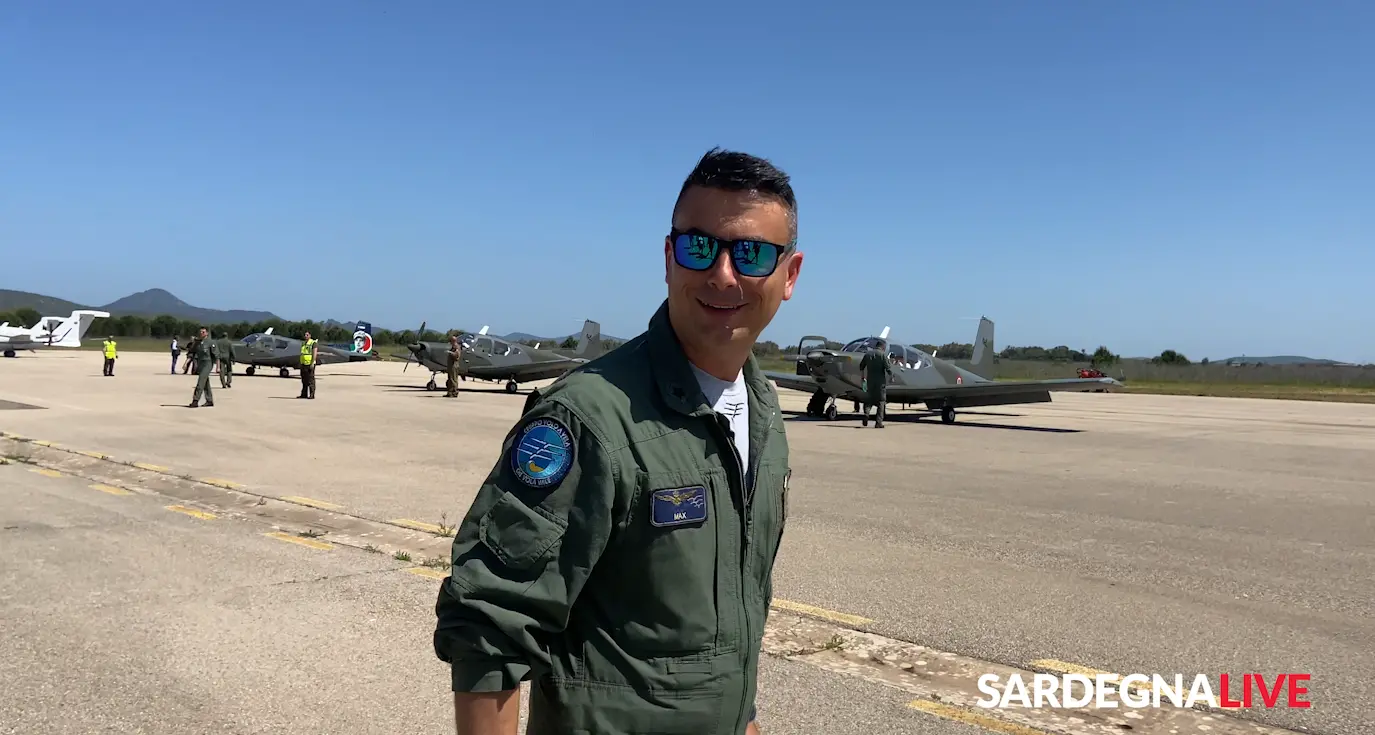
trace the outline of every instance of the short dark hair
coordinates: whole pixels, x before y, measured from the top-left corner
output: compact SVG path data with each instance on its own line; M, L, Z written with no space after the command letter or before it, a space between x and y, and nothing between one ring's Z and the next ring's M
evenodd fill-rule
M703 155L682 185L673 210L675 215L687 190L693 186L733 191L748 191L758 195L776 198L784 205L789 217L790 245L797 240L797 205L789 176L766 159L742 152L727 151L715 146Z

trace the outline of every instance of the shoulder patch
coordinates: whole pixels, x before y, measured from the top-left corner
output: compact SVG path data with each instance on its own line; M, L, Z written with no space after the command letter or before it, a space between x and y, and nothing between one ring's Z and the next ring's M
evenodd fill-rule
M538 488L551 488L556 486L568 475L574 462L575 450L571 433L564 424L554 418L540 417L526 422L522 427L513 446L510 457L512 469L518 480L529 487Z
M694 486L654 491L651 496L652 511L650 518L651 524L656 527L674 526L703 521L707 518L708 508L707 498L708 494L705 486Z

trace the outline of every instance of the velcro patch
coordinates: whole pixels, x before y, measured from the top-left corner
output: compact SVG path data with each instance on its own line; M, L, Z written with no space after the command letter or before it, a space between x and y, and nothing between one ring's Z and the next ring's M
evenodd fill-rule
M706 520L708 513L708 494L705 486L698 485L686 487L654 491L651 495L651 524L656 527L677 526Z
M518 480L529 487L538 488L554 488L569 474L575 458L574 445L571 433L562 423L552 418L543 417L528 421L521 429L510 453L512 469Z

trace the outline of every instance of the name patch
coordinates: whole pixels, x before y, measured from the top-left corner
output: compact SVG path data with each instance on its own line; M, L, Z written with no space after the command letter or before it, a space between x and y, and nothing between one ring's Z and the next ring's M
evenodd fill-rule
M705 521L708 514L708 494L705 485L654 491L651 495L651 524L656 527L667 527Z

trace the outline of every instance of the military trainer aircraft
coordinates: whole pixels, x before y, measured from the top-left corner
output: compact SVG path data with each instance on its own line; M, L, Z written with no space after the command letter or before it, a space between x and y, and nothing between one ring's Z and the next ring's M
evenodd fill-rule
M585 320L577 347L569 352L528 346L486 334L487 327L477 334L466 334L461 337L462 355L458 373L461 377L491 380L505 380L505 391L515 394L518 384L561 376L568 371L599 356L603 352L599 322ZM445 342L417 342L406 345L410 352L403 373L412 360L432 372L426 390L438 390L435 374L447 373L449 344ZM418 334L424 334L423 322Z
M79 348L82 340L95 318L109 318L109 312L90 310L74 310L69 317L59 317L49 316L43 317L31 328L13 327L7 322L0 324L0 346L5 357L14 358L18 350L30 350L57 348Z
M238 342L231 344L235 363L248 365L243 372L249 376L254 375L258 366L278 368L280 377L289 377L291 368L299 369L302 340L274 334L271 326L265 332L248 335ZM352 349L346 350L338 346L317 343L318 360L317 365L323 365L379 359L372 351L371 325L366 322L357 322Z
M837 400L852 400L859 407L865 398L859 365L864 354L880 340L887 342L887 353L893 372L887 387L887 401L891 404L925 404L928 410L940 415L944 423L954 423L956 408L1048 402L1052 391L1102 392L1119 390L1123 384L1112 378L1073 378L1027 381L995 381L988 378L992 373L994 350L994 324L986 318L981 317L970 367L966 369L914 347L888 341L889 328L885 327L879 336L856 339L839 350L805 347L810 343L819 341L824 345L826 339L816 336L804 336L799 342L796 374L767 371L766 375L779 386L813 394L806 411L809 416L823 416L831 421L837 417Z

